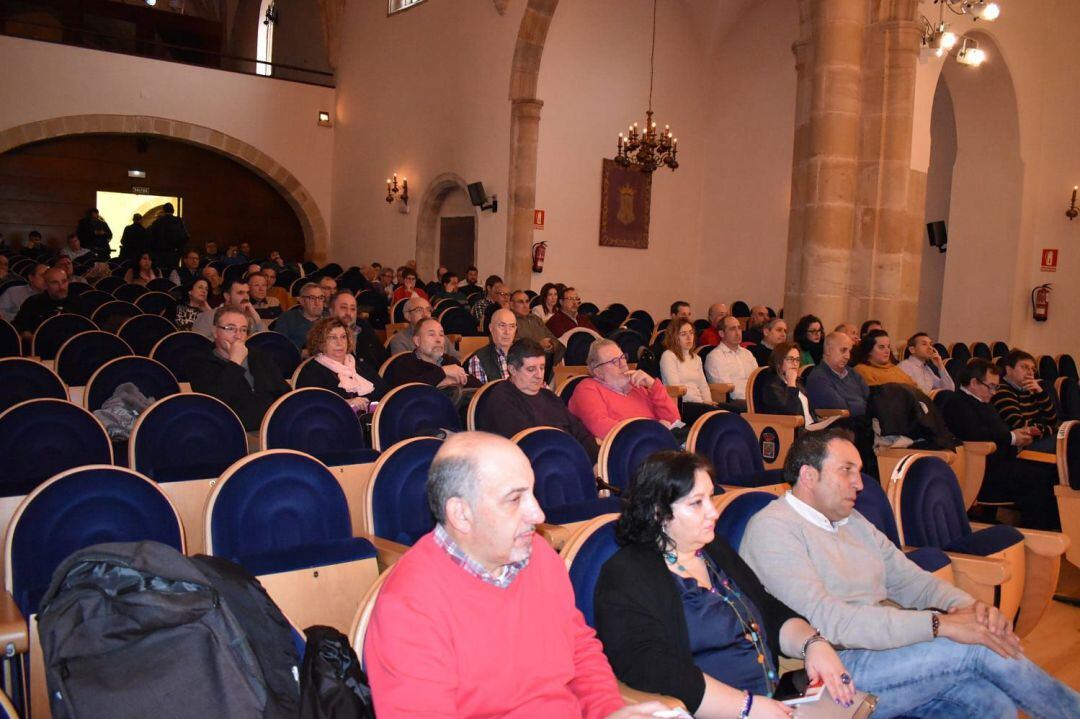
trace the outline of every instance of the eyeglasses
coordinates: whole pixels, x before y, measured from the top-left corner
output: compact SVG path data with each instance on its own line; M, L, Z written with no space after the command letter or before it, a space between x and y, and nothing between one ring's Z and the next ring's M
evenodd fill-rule
M784 362L793 363L799 363L801 358L799 357L784 357Z
M230 324L228 325L217 325L216 327L229 334L242 334L246 335L250 333L248 325L240 325Z
M612 364L617 366L626 364L628 358L625 354L621 354L611 359L603 362L598 363L595 367L595 369L608 364Z
M430 308L420 306L405 310L405 314L410 314L427 310Z
M819 335L823 333L823 329L819 328L817 329L808 329L806 332L807 335Z
M319 302L325 302L325 297L321 293L316 295L301 295L301 299L309 300Z
M1000 385L1000 383L994 384L989 384L981 380L976 380L976 382L984 387L991 392L996 392Z

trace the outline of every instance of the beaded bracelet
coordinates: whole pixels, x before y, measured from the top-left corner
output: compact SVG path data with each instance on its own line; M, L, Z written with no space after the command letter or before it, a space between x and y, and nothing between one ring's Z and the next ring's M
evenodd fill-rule
M806 639L803 644L801 652L802 658L805 662L808 649L814 643L823 641L827 642L827 639L820 634L820 631L815 631L815 633Z
M934 612L931 614L931 618L932 638L938 638L940 629L940 617L938 613Z
M739 714L739 719L748 719L753 703L753 695L748 691L741 710Z

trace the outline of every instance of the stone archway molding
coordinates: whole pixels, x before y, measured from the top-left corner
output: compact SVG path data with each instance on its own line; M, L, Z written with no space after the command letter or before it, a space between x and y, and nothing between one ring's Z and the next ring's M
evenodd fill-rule
M434 177L425 190L420 201L417 221L416 256L417 267L422 278L433 276L438 266L439 225L440 213L444 200L451 191L458 189L468 194L468 184L462 176L451 172L446 172ZM475 227L479 227L479 212L474 206L473 210L477 220ZM474 258L476 253L474 232Z
M0 154L30 143L61 137L84 134L150 135L164 137L206 148L228 157L259 175L280 193L296 214L304 234L305 253L308 259L321 263L327 259L329 235L326 223L315 201L295 176L272 158L253 146L214 129L177 120L148 116L90 114L59 117L20 125L0 131Z

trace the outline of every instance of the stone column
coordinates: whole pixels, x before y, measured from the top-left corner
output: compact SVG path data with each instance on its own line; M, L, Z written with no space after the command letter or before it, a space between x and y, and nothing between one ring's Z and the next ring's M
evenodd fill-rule
M784 306L790 313L788 317L799 317L800 285L804 244L803 232L804 212L806 201L806 178L809 155L807 137L809 130L809 110L812 86L810 68L812 46L809 36L809 20L803 23L805 31L800 40L793 44L792 50L795 56L797 81L796 90L795 132L794 137L787 257L785 277L785 299Z
M508 195L508 231L504 280L513 288L529 288L531 281L531 249L533 234L533 212L535 205L539 125L543 101L536 99L516 99L511 102L511 150Z

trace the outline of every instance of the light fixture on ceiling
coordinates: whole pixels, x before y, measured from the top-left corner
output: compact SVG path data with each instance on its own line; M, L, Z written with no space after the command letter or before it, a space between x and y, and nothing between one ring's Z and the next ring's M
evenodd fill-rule
M932 23L926 16L922 17L923 28L922 45L939 58L951 52L959 43L960 47L957 53L957 61L963 64L976 67L986 61L986 52L978 48L977 42L968 38L961 39L957 34L949 29L949 24L945 22L944 13L946 8L955 15L971 15L974 21L983 20L988 22L997 19L1000 15L1000 7L997 3L984 0L933 0L939 7L939 17L937 23Z
M677 155L677 138L674 138L669 126L665 126L662 131L657 132L656 124L653 120L652 99L655 65L656 21L657 0L654 0L652 24L652 39L650 59L650 76L649 99L644 128L640 132L636 123L631 124L626 138L619 132L618 139L617 154L614 161L623 167L629 168L633 167L647 173L652 173L661 166L665 166L673 171L678 168Z
M976 40L969 38L964 38L956 57L958 63L973 67L979 67L986 59L986 55L985 51L979 48Z
M146 178L146 173L144 170L134 169L129 169L127 173L129 178L144 179Z
M331 127L332 125L330 113L327 111L319 111L317 117L317 124L322 127Z
M158 0L145 0L145 4L150 7L154 7L156 5L157 1Z

